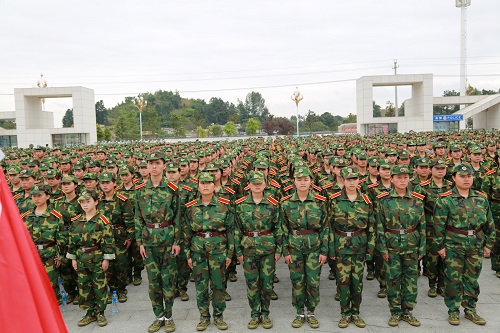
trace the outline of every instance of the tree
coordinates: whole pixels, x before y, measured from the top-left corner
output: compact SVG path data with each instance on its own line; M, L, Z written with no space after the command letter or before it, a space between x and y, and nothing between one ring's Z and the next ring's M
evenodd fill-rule
M328 112L325 112L319 116L319 120L325 125L329 128L331 128L335 123L335 119L332 114Z
M269 135L273 135L277 130L277 126L276 121L269 117L262 123L262 130Z
M344 119L344 123L357 123L357 116L351 113L349 113L349 115Z
M282 117L279 117L272 120L276 123L277 130L279 135L287 135L292 134L294 130L294 126L290 120L286 118Z
M399 108L398 111L398 116L400 117L404 117L405 115L405 106L404 101Z
M98 124L96 124L97 141L103 141L104 139L104 134L100 125Z
M0 127L6 129L16 129L16 123L14 121L8 120L0 120Z
M245 129L248 135L255 135L259 129L260 129L261 125L259 120L255 118L250 118L247 123Z
M196 128L198 138L206 138L208 135L208 128L207 130L202 128L201 126L197 126L197 130Z
M218 124L214 124L208 128L210 133L215 137L219 137L222 136L223 132L223 131L222 127Z
M155 136L158 135L156 134L161 132L161 124L159 120L158 122L159 117L156 110L153 106L148 105L143 109L142 113L143 127L143 131L147 131L153 133L151 134Z
M304 122L305 127L306 127L311 135L314 129L314 123L318 121L318 116L312 111L310 109L306 115Z
M245 108L249 116L257 119L262 122L267 118L269 114L269 110L265 104L265 100L260 93L252 91L252 92L247 94L244 104L244 108Z
M106 109L102 100L96 102L95 106L96 116L96 123L98 124L105 125L109 125L108 116L108 110Z
M373 101L373 117L381 117L382 115L381 110L381 106L375 103L377 102Z
M226 134L228 137L233 136L234 136L237 131L237 129L235 125L232 121L230 121L226 123L223 129Z
M467 118L466 125L466 129L471 130L473 129L473 119L474 118L471 117Z
M173 128L175 137L186 137L185 120L183 117L176 113L171 113L170 116L170 124L171 128Z
M111 132L107 126L104 131L104 140L107 141L111 141L112 136L111 133Z
M115 138L118 140L138 140L140 137L139 122L137 109L131 109L130 111L119 116L115 123L114 128Z
M386 103L387 105L385 111L385 117L394 117L395 115L395 109L394 105L391 101L387 101Z
M62 124L63 128L67 128L74 127L73 110L74 109L67 109L67 110L65 113L65 114L62 119Z

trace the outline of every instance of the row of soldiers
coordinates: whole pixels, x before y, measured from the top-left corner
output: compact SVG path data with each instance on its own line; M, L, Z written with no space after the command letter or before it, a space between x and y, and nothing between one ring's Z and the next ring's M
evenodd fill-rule
M297 192L297 178L311 178L310 190L316 200L327 202L322 223L326 221L326 229L337 230L328 220L342 221L341 215L335 213L333 202L345 197L346 180L358 178L357 191L366 195L359 197L366 203L371 202L374 218L379 212L377 202L384 200L394 188L394 165L408 166L412 177L409 187L414 198L422 201L425 230L426 249L419 251L424 257L424 272L429 278L429 296L434 297L439 293L444 294L443 260L437 253L439 249L432 218L438 196L455 188L451 180L454 166L466 163L474 178L473 189L481 190L489 196L492 211L498 210L497 177L498 156L491 154L492 140L469 142L452 141L447 143L438 136L431 146L423 138L403 144L387 141L375 150L376 141L363 143L361 138L314 137L307 139L280 138L274 141L259 139L224 144L216 143L204 147L199 143L183 146L148 145L140 148L144 155L136 147L132 153L100 148L83 147L67 153L56 148L49 156L43 147L36 148L28 160L22 160L18 151L9 152L6 168L21 214L36 215L30 190L44 183L50 199L51 216L61 215L62 230L69 230L82 212L76 203L69 208L69 203L86 190L97 190L100 210L113 227L115 260L107 282L112 290L117 290L121 301L126 301L127 267L134 266L134 282L140 283L141 263L159 253L147 253L148 249L167 244L168 234L162 230L166 220L174 220L178 210L179 223L188 223L183 216L200 196L198 189L201 172L212 174L216 196L236 209L248 199L253 177L250 171L259 172L254 184L264 178L266 198L272 205L287 206ZM282 254L291 269L291 277L299 288L293 292L293 302L298 314L292 325L299 328L306 319L312 328L320 326L313 314L320 294L305 295L300 288L300 273L292 275L293 259L290 255L294 238L286 242L274 233L287 228L272 226L276 246L272 249L279 258ZM324 232L319 241L321 253L329 262L333 277L337 279L342 308L341 328L351 321L363 327L356 298L346 294L338 259L328 246L328 239L336 233L330 232L325 245ZM193 243L187 238L179 243L179 232L173 232L176 242L167 252L175 258L177 268L170 266L166 268L167 275L173 276L172 269L177 272L176 281L169 284L184 298L189 274L188 260ZM150 295L157 320L150 326L149 331L156 331L162 326L175 329L171 314L171 303L162 302L162 281L154 279L161 275L153 260L149 265ZM385 297L388 281L393 281L392 268L388 270L382 246L375 246L372 255L367 247L359 249L366 255L368 275L376 275L381 287L379 297ZM289 222L304 220L307 226L318 214L309 208L301 210L292 205L282 212L281 218L290 213ZM253 328L261 322L269 328L268 308L251 300L249 288L249 300L252 307L252 319L248 328ZM155 161L164 161L159 174L165 176L165 185L174 195L152 193L157 190L151 183L151 173L159 173L154 167ZM58 244L57 258L62 259L61 272L62 277L75 273L70 269L64 274L64 241ZM392 304L391 319L403 317L402 310L413 308L406 304L398 309ZM95 309L81 306L91 314L82 320L82 325L95 318L91 313L103 311L104 304ZM206 328L208 304L199 307L202 314L199 330ZM228 263L233 266L244 251L237 245ZM498 274L498 239L494 247L493 268ZM64 278L63 284L73 297L77 287ZM224 273L223 285L235 275L230 265ZM338 245L349 252L357 235L351 235L352 240ZM221 303L230 296L217 293L212 301ZM35 240L42 247L53 242L42 237ZM350 221L355 224L362 220L354 210ZM456 308L450 311L450 323L456 323ZM252 207L251 220L258 221L260 217ZM419 323L414 317L406 313L410 325ZM214 317L222 319L221 306L216 314L214 304ZM228 326L221 319L215 324L221 328ZM169 212L164 203L179 207ZM39 251L48 257L50 246ZM468 316L478 323L483 321L479 316ZM272 288L261 297L268 299L272 293ZM478 289L466 292L477 298ZM161 215L164 210L173 215L169 218ZM300 237L309 239L314 236L298 233ZM295 170L303 170L301 177L297 177ZM473 302L465 308L473 312ZM248 247L257 251L256 243ZM406 243L413 251L418 247ZM347 228L340 232L355 233ZM489 227L487 237L493 237ZM341 175L343 169L352 171ZM305 306L309 313L302 313ZM150 198L149 206L144 198Z

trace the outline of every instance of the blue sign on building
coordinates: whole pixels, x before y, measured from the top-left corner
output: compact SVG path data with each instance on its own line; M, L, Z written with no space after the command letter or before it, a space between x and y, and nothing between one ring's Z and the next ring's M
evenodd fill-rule
M459 121L463 121L463 116L462 114L458 114L456 115L434 115L433 118L433 122L444 122Z

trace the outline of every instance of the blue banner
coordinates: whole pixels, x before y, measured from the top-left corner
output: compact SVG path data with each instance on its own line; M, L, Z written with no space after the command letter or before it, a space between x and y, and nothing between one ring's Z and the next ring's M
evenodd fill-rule
M434 115L433 118L433 122L442 122L459 121L463 121L463 116L462 114L458 114L456 115Z

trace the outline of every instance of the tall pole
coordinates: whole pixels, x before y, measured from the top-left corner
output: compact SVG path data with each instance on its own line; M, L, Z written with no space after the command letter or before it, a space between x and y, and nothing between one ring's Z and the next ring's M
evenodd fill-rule
M467 7L471 5L471 0L456 0L456 7L461 8L461 39L460 37L461 42L460 49L461 47L460 58L460 95L465 97L467 89Z
M296 87L296 91L292 94L291 99L295 102L296 106L297 116L296 114L297 120L297 137L299 137L299 109L298 107L299 103L303 98L303 96L298 89L298 87Z
M397 85L395 85L395 116L398 117L398 94ZM395 59L394 62L394 68L393 66L394 71L394 75L397 75L397 69L399 66L397 64L397 59Z
M139 96L134 99L134 104L137 108L139 110L140 120L140 139L142 142L143 138L142 121L142 112L143 108L147 105L147 101L145 100L143 96Z

